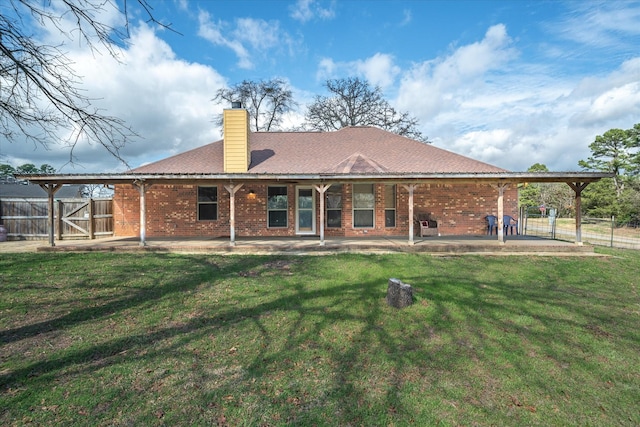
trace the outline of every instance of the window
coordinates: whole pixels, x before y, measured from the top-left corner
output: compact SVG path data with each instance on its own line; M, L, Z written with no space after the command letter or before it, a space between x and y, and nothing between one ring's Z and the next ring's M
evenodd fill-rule
M198 187L198 197L197 208L198 220L202 221L205 220L217 220L218 209L217 192L217 187Z
M268 187L268 200L267 205L268 223L268 227L273 228L287 228L288 204L287 187L285 186L279 187Z
M342 204L342 184L332 184L326 192L326 224L327 228L341 228Z
M374 184L353 184L353 226L356 228L374 228L374 211L375 207Z
M396 185L385 185L385 227L396 227Z

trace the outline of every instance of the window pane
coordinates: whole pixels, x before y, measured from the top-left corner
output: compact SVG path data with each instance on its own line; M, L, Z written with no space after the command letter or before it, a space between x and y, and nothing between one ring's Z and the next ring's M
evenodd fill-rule
M354 227L373 227L373 210L358 210L354 212Z
M207 203L205 204L198 204L198 220L217 220L217 204L213 203Z
M341 210L328 210L327 213L327 227L330 228L340 228L341 226Z
M353 204L354 208L359 209L357 208L373 209L375 205L375 199L373 191L373 184L353 184Z
M282 195L287 195L287 187L285 186L271 186L269 187L268 188L268 195L269 197L273 196Z
M385 208L390 209L394 209L396 206L396 186L394 185L385 185Z
M268 227L275 228L287 228L287 211L268 211Z
M313 203L312 190L310 189L299 189L298 192L298 207L302 209L312 209L313 207Z
M327 208L330 209L341 209L342 207L342 197L341 193L339 194L328 194L327 197Z
M287 187L268 187L268 209L282 209L286 210L288 208Z
M313 212L311 211L299 211L298 215L299 227L301 229L311 228L312 226L312 216Z
M198 187L198 202L217 202L217 187Z
M395 209L388 209L390 210L385 210L385 227L395 227Z

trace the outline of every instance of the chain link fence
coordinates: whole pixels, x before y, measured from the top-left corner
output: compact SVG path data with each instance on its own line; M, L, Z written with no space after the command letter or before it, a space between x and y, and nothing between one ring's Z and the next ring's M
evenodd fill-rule
M636 224L617 223L615 217L603 218L583 217L581 231L582 242L603 246L631 249L640 249L640 227ZM556 216L557 210L548 206L546 209L534 208L522 208L520 225L522 234L575 242L576 236L575 218L563 218Z

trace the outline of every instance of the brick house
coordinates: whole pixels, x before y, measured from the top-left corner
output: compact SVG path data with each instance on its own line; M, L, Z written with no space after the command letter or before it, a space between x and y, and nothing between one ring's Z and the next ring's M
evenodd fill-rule
M54 246L54 194L65 184L109 184L114 186L114 237L140 236L140 245L145 245L147 237L179 237L228 238L233 246L237 237L291 237L316 236L323 246L325 237L408 236L409 245L413 243L418 230L416 219L429 218L437 223L436 235L482 235L487 231L486 215L492 214L498 217L498 243L504 243L502 215L517 215L519 184L530 182L565 182L576 193L576 243L580 245L580 192L590 183L612 174L599 172L512 172L414 140L373 127L349 127L333 132L249 132L248 112L241 108L230 108L223 112L223 139L120 174L48 175L25 175L20 177L40 185L47 192L49 199L50 244Z
M414 218L428 216L437 222L439 235L483 234L486 230L485 215L497 213L497 190L489 183L475 178L507 172L503 169L373 127L349 127L333 132L248 132L248 112L243 109L230 109L224 111L225 139L131 170L130 174L145 176L181 176L180 182L155 183L146 190L146 235L150 237L185 236L231 236L231 199L234 204L234 233L239 236L280 236L325 235L331 237L378 236L407 236L414 225ZM129 185L116 185L114 196L114 234L120 236L137 236L140 232L139 190ZM504 191L504 213L517 215L517 186L511 186Z

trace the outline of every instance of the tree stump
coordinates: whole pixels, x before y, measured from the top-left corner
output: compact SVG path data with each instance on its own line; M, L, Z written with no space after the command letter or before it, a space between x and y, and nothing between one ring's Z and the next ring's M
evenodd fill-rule
M387 300L387 304L396 308L403 308L412 305L413 301L413 291L411 285L403 283L400 279L391 278L388 282L388 287L386 299Z

